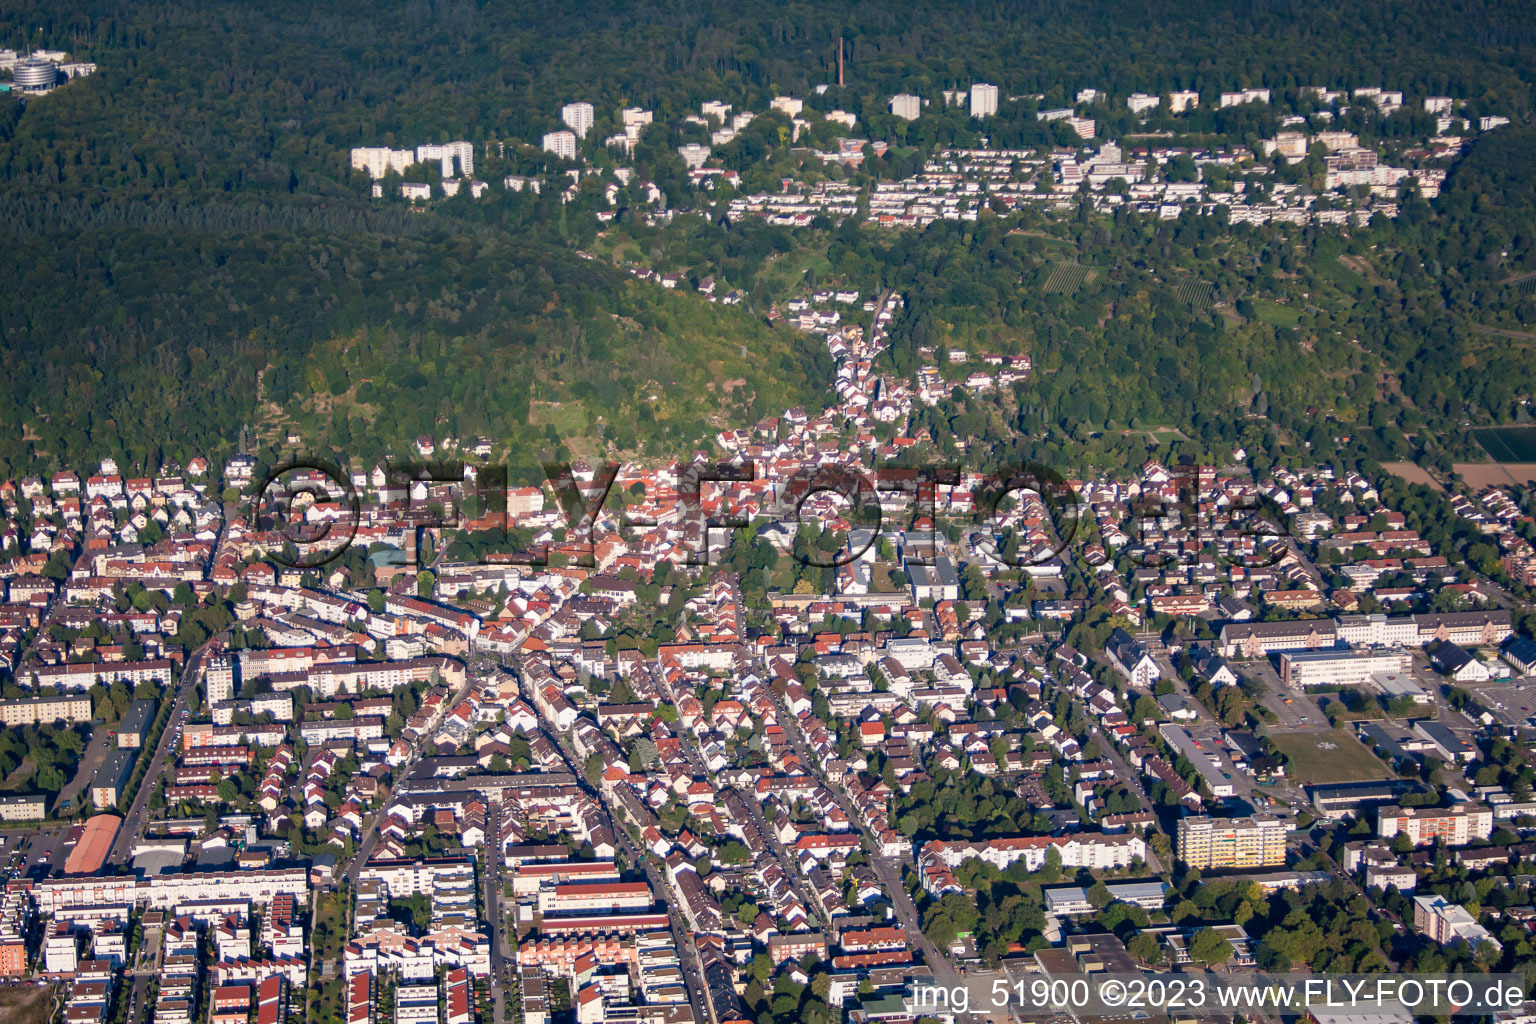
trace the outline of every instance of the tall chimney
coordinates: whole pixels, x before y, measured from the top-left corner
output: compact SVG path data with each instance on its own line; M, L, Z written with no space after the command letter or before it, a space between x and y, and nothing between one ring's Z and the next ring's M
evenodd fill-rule
M840 36L839 43L838 66L838 84L840 89L844 86L844 39Z

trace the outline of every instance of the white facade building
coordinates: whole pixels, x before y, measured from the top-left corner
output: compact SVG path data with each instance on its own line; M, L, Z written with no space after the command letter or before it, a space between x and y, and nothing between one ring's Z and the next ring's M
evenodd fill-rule
M999 91L996 85L984 83L976 83L971 86L970 95L970 113L972 117L982 118L995 115L998 109Z
M594 124L594 109L591 103L585 102L575 102L563 106L561 110L561 119L579 138L584 139Z
M902 93L893 96L889 104L891 114L909 121L918 118L921 112L921 98L915 95Z
M571 130L562 130L543 135L542 146L543 151L551 153L560 158L573 161L577 159L577 135Z

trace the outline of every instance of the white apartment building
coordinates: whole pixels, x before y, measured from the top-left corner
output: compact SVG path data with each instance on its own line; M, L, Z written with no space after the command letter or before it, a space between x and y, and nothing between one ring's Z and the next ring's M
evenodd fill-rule
M442 178L468 177L473 174L473 145L467 141L456 141L438 145L430 144L418 146L416 152L416 162L423 164L435 161L440 164Z
M392 150L387 147L360 147L350 150L352 170L365 170L373 180L381 179L391 172L398 174L402 174L417 161L413 150Z
M1215 819L1205 816L1194 816L1181 819L1177 826L1176 849L1178 858L1191 868L1242 868L1284 865L1285 861L1285 839L1288 829L1285 823L1273 817L1259 817L1228 819Z
M577 159L577 136L572 130L562 130L545 134L542 140L542 150L551 153L560 158L573 161Z
M293 868L215 872L168 873L142 878L130 875L49 878L40 882L34 892L40 915L51 916L62 908L113 903L132 903L168 911L188 901L216 899L239 899L265 906L277 895L286 893L301 903L307 903L309 895L309 877L306 868Z
M1175 91L1170 94L1170 112L1177 114L1199 106L1199 93L1195 91Z
M229 655L218 655L209 660L205 675L206 700L210 706L230 700L234 695L234 661Z
M1263 103L1268 104L1270 100L1270 89L1245 89L1241 91L1221 93L1219 97L1219 106L1223 108L1251 103Z
M1141 113L1155 109L1161 104L1161 97L1137 92L1130 95L1127 100L1127 106L1133 113Z
M711 148L701 144L691 143L678 147L678 152L688 169L692 170L701 168L712 152Z
M976 83L971 86L970 93L970 113L972 117L981 118L995 115L998 109L999 90L996 85L984 83Z
M1418 896L1414 898L1414 928L1437 943L1447 944L1462 940L1473 946L1483 943L1490 943L1497 949L1501 945L1476 920L1463 906L1449 903L1443 896Z
M592 104L587 102L575 102L563 106L561 110L561 119L579 138L584 139L594 124L594 109Z
M1406 835L1415 846L1427 845L1438 839L1445 845L1462 846L1476 839L1488 839L1493 828L1493 812L1488 806L1474 804L1462 804L1447 808L1432 808L1385 806L1378 810L1378 835L1383 838L1392 838L1398 835Z
M893 96L889 104L890 114L909 121L918 118L921 113L921 98L915 95L902 93Z

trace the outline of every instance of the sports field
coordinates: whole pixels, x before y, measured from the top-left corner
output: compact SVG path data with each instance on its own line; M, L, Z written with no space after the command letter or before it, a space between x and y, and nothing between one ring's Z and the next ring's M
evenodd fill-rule
M1270 733L1270 739L1290 758L1289 777L1303 785L1339 782L1358 782L1394 777L1389 768L1344 729L1284 733Z
M1473 433L1476 441L1499 463L1536 463L1536 426L1511 426L1507 427L1488 427L1475 429Z

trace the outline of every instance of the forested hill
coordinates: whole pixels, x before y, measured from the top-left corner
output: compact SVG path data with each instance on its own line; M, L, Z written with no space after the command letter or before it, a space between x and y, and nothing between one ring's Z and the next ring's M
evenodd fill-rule
M663 294L575 255L595 231L591 215L565 209L554 194L445 202L418 214L367 200L367 181L347 166L348 147L473 139L480 154L497 141L537 143L564 101L592 100L602 134L621 105L644 105L665 125L707 98L761 111L770 97L834 81L837 40L847 40L849 85L825 98L865 120L881 118L890 93L995 81L1010 95L1041 93L1043 105L1068 101L1080 87L1145 90L1374 85L1464 98L1467 112L1528 113L1536 26L1523 3L1369 0L1349 5L1218 0L915 3L896 8L867 3L521 4L467 0L262 4L173 0L139 5L93 0L64 5L23 0L0 9L0 46L62 48L99 71L33 102L0 99L0 226L10 258L0 266L0 348L9 369L0 392L0 469L10 474L123 451L145 467L164 454L227 450L245 423L278 422L371 453L423 433L486 434L529 451L573 431L612 446L674 447L825 393L829 370L824 347L763 322L762 308L712 306L695 295ZM633 166L678 202L688 185L666 131L641 142ZM792 244L765 232L732 241L762 265ZM1173 392L1144 404L1146 417L1180 409ZM517 172L530 155L514 146L496 168ZM1246 368L1231 367L1220 384L1240 393ZM918 283L913 266L871 283ZM1489 180L1518 173L1519 150Z
M341 194L345 148L459 138L536 140L553 126L557 105L579 96L593 101L601 123L626 103L644 105L668 122L706 98L761 108L769 97L834 80L837 39L848 40L849 83L836 102L863 117L880 112L893 90L951 88L980 78L1057 106L1084 86L1122 90L1379 85L1467 99L1473 112L1496 102L1504 112L1529 110L1536 28L1520 3L1369 0L1347 5L1218 0L962 3L921 0L898 9L845 2L651 5L634 3L521 4L464 0L254 4L179 0L134 5L88 0L74 4L17 3L0 10L0 45L59 45L99 65L102 72L20 115L14 105L0 112L0 179L8 196L39 194L90 201L165 196L223 200L258 194Z
M228 217L167 209L143 227L114 226L10 239L12 259L0 263L8 373L0 395L0 421L26 428L30 442L9 431L0 441L0 457L24 472L33 449L44 458L121 451L142 466L226 448L245 426L281 412L304 436L374 457L420 435L490 436L523 452L530 467L541 450L556 451L566 430L631 449L648 438L679 450L723 427L798 403L820 401L830 376L825 350L749 314L646 286L561 248L513 239L505 230L412 216L397 234L388 217L330 215L310 223L275 210ZM600 422L554 416L567 398L586 399L606 413ZM741 388L716 390L730 378L742 380Z

